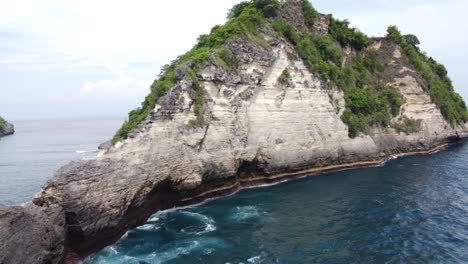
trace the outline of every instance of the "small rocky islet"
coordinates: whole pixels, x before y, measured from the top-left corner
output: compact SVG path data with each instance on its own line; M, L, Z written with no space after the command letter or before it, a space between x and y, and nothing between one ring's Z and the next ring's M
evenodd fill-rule
M129 229L142 224L154 213L160 210L200 202L207 198L232 193L244 187L276 182L291 178L347 168L376 165L396 155L426 153L444 148L449 143L468 136L468 112L462 98L456 93L444 67L419 49L419 41L415 35L404 35L394 26L390 26L386 38L371 38L353 28L348 23L317 12L307 0L253 0L237 4L230 10L226 24L214 27L210 34L201 36L194 48L163 68L159 79L154 82L141 107L130 112L129 117L110 143L103 145L97 157L71 162L60 169L31 201L21 206L0 207L0 263L74 263L114 242Z
M5 137L3 136L11 135L15 133L14 126L15 125L13 125L5 120L5 119L0 116L0 137Z

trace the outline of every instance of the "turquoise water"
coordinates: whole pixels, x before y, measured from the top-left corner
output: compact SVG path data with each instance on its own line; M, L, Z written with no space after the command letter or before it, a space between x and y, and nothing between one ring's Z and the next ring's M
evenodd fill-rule
M82 157L96 154L97 146L101 143L109 139L118 128L122 121L120 118L76 118L70 119L35 120L29 121L13 121L16 131L14 135L6 137L0 139L0 205L14 205L23 203L30 200L41 188L60 166L71 160L77 159Z
M161 263L176 264L237 263L406 263L468 263L468 144L459 144L435 155L406 157L394 160L381 167L351 170L294 181L271 187L245 190L235 195L208 202L198 206L156 213L144 225L129 231L122 239L87 260L86 264L111 263L128 263L132 264Z

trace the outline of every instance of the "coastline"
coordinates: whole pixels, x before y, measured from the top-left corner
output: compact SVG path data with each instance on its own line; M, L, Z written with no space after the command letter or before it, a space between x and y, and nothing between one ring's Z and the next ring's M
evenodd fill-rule
M303 179L309 177L324 176L330 173L347 170L382 166L387 162L394 159L407 156L422 155L431 155L447 149L452 142L438 145L429 149L390 154L375 160L360 161L317 167L289 173L281 173L271 176L265 176L242 179L226 186L214 188L185 198L180 197L180 201L174 201L174 206L154 211L151 215L161 211L172 210L188 207L198 206L211 201L228 196L234 195L239 192L245 189L250 189L268 187L295 180ZM104 248L116 242L126 234L134 226L116 235L113 239L105 241L96 246L94 251L84 255L78 256L73 252L67 252L65 259L65 263L76 264L82 263L87 258L98 252ZM463 144L466 137L462 137L457 141L453 142Z
M301 179L341 171L354 169L365 168L380 166L391 160L401 157L417 155L431 155L447 149L449 147L449 143L443 143L427 150L413 151L403 153L389 154L382 158L373 160L361 161L332 165L321 167L314 167L309 169L288 173L282 173L270 176L265 176L242 179L235 183L225 187L221 187L206 191L191 197L188 197L181 200L181 204L176 207L203 203L207 199L213 199L223 197L228 195L232 195L244 189L267 187L276 185L293 180Z

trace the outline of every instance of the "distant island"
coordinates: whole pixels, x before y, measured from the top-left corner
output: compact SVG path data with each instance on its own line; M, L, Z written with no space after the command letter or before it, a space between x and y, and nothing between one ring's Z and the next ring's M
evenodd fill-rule
M15 130L14 131L14 126L8 122L3 118L0 115L0 137L1 137L14 134Z

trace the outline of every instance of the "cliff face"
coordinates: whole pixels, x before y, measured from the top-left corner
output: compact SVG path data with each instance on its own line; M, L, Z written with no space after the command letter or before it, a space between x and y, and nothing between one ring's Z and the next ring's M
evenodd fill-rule
M13 125L9 123L1 117L0 118L0 137L1 137L14 134L14 127Z
M216 60L209 60L196 70L196 84L190 73L190 65L177 69L177 83L159 100L151 113L128 137L117 142L114 146L101 151L96 158L72 162L59 170L27 207L0 208L0 263L32 263L29 254L17 259L11 257L11 247L1 247L21 239L21 245L14 244L16 248L29 248L50 262L61 262L66 254L69 261L82 257L113 241L130 228L142 223L155 211L180 205L198 202L208 197L228 193L253 184L278 181L286 178L359 165L372 165L396 154L429 150L448 142L468 135L467 124L450 125L433 101L421 76L407 61L399 45L389 39L375 39L365 50L377 50L377 59L386 66L379 77L382 82L397 88L405 100L398 114L392 117L391 124L398 124L407 119L417 120L418 130L404 132L393 125L368 127L367 132L351 139L348 126L341 119L346 108L345 95L341 89L331 86L318 74L305 65L294 45L266 27L259 33L265 38L267 45L255 43L241 36L229 40L224 44L237 58L236 70L229 70ZM193 120L197 120L196 96L202 90L203 101L203 125L192 125ZM328 21L323 15L313 29L317 35L327 31ZM358 52L345 46L343 64ZM46 243L41 230L29 230L36 224L48 231ZM300 18L294 17L296 23L304 23ZM51 219L37 224L38 219Z

